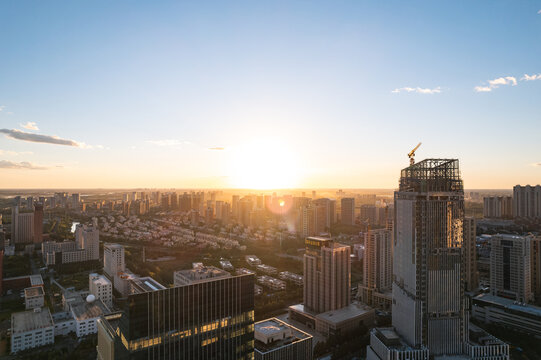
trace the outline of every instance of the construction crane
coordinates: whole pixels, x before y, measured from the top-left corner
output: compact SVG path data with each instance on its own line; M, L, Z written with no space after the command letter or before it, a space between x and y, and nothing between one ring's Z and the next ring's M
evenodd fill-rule
M415 151L421 146L421 142L419 142L417 146L412 150L408 153L408 156L410 160L410 166L415 164L414 155L415 157Z

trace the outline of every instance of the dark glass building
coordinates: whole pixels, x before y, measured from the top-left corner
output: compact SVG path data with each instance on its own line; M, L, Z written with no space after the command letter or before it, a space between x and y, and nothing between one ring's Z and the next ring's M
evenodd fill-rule
M211 279L206 282L178 287L139 293L128 296L125 310L117 321L110 322L104 319L100 320L98 339L98 359L254 359L254 275L243 275L229 278Z

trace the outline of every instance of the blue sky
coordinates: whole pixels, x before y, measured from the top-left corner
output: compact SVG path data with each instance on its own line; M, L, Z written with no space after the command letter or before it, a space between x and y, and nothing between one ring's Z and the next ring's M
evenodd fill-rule
M22 131L76 141L79 147L24 141L0 134L0 187L273 187L292 187L395 188L400 169L408 164L407 152L420 141L424 142L416 157L459 157L467 188L508 188L517 183L540 183L541 171L541 127L541 55L541 1L385 1L288 1L262 2L94 1L0 2L0 129ZM34 121L34 129L20 127Z

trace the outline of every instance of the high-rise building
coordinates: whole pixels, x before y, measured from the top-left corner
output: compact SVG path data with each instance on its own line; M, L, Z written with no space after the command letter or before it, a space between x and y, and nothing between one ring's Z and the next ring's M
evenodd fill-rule
M325 232L329 232L331 227L335 224L335 211L336 201L331 199L325 198L321 198L313 201L313 204L317 207L322 207L318 212L317 216L318 222L317 229L318 227L318 233Z
M140 292L128 295L125 308L116 324L103 319L98 323L98 359L209 359L235 359L244 360L253 359L254 353L254 275L243 275L232 277L220 278L199 283L160 290L145 286Z
M541 299L541 236L537 236L532 239L530 252L531 254L531 289L534 294L535 299Z
M34 242L34 212L28 212L20 213L18 205L12 208L12 241L13 245L18 244L28 244Z
M109 278L114 280L114 277L120 272L126 271L125 261L124 246L117 244L104 244L104 271L109 277Z
M81 224L77 224L75 231L75 240L77 247L77 249L86 251L86 261L95 260L99 260L99 229L95 226L88 226Z
M341 223L345 225L354 225L355 223L355 199L353 198L342 198L341 201Z
M316 235L316 210L312 205L302 206L299 212L298 233L303 237L313 236Z
M362 284L359 289L361 300L365 303L371 306L388 309L391 300L388 293L392 285L392 264L393 244L391 231L386 229L370 230L364 234L363 278Z
M533 300L533 295L531 287L531 250L532 236L518 236L514 235L498 234L491 237L490 268L490 290L492 295L500 296L510 298L522 302L529 302Z
M470 337L466 299L464 295L463 235L464 223L464 193L457 159L427 159L402 169L399 188L394 197L394 233L392 303L392 328L372 329L370 344L367 349L367 360L394 359L425 359L441 356L460 356L480 360L490 355L492 359L509 359L509 348L494 338L486 344Z
M464 261L465 283L465 291L473 291L477 289L478 285L477 257L476 246L476 220L472 217L465 217L464 222L464 236L463 245Z
M484 207L483 208L483 216L486 218L511 218L513 215L513 198L509 196L492 196L490 197L485 197L483 200Z
M78 193L74 193L72 194L71 203L71 207L74 209L79 209L80 201L80 195Z
M321 313L346 307L350 304L350 285L351 281L350 276L351 271L350 256L351 250L349 246L340 244L329 238L317 237L308 237L305 242L306 244L306 252L304 256L304 306L307 310Z
M366 205L361 205L360 212L360 217L361 221L363 221L371 225L373 225L377 224L377 209L375 205L374 205L364 204Z
M515 218L536 219L541 219L541 185L532 186L528 185L524 186L516 185L513 189L513 214Z
M253 202L246 198L244 198L238 202L238 214L237 221L241 224L245 226L249 226L250 224L250 212L252 211L253 207Z
M36 243L41 243L43 240L43 204L41 203L37 203L34 208L34 237L33 242Z

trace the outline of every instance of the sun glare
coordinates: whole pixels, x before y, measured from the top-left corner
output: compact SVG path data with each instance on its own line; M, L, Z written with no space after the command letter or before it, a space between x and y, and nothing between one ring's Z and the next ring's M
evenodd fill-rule
M299 168L299 164L296 160L297 156L290 146L279 139L258 139L251 142L239 146L233 150L231 156L230 177L232 186L236 188L253 189L271 189L292 188L298 185L299 178L298 174Z

